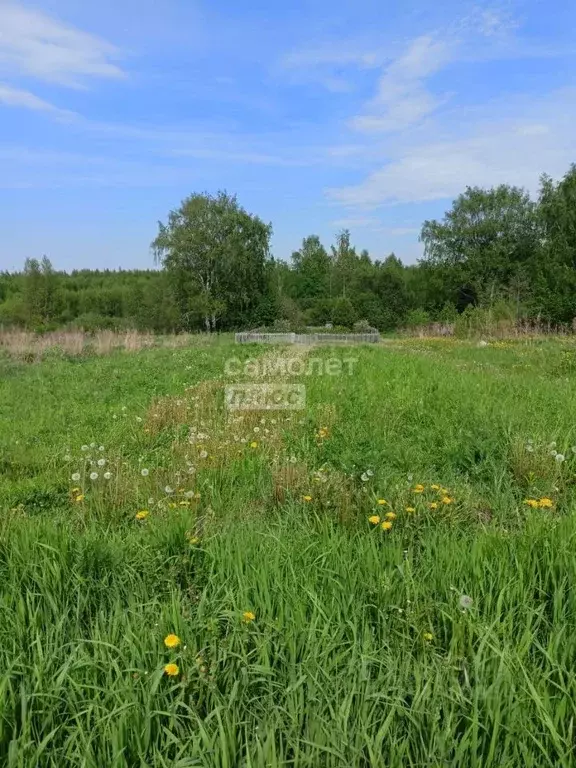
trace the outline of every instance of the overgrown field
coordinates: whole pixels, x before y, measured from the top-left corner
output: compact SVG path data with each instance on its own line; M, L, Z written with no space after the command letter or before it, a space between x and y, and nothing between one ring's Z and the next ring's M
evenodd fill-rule
M238 412L224 408L225 362L238 357L236 381L255 381L241 360L271 358L275 350L224 343L95 355L51 354L39 362L0 356L0 765L10 768L242 767L573 766L576 708L576 516L576 350L568 341L497 343L484 348L466 342L409 340L353 349L281 350L286 358L300 357L289 380L307 386L304 411ZM330 357L357 362L327 367Z

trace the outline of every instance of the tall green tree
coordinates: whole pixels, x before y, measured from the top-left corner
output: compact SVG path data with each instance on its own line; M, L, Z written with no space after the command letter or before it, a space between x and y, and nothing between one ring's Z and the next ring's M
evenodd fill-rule
M181 312L185 316L196 313L202 316L206 331L215 331L220 318L224 318L227 325L231 327L247 325L251 323L267 286L266 264L269 258L269 247L271 228L258 217L248 213L239 205L236 197L220 191L216 196L205 194L194 194L184 200L178 208L170 212L166 224L159 222L159 232L152 245L155 255L171 277Z
M512 282L518 283L526 274L539 246L541 232L537 206L523 189L506 185L501 185L493 189L469 188L456 199L442 221L425 221L420 236L425 248L425 259L430 263L438 266L451 267L458 276L461 286L470 282L481 301L489 303L504 295Z

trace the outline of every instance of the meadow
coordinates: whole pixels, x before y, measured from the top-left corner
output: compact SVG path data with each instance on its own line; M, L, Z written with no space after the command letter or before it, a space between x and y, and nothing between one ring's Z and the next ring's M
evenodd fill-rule
M576 345L569 339L498 341L485 346L451 339L401 339L355 348L277 349L189 339L185 346L158 345L134 349L49 349L41 355L0 351L0 765L10 768L165 768L306 767L573 766L576 708L576 557ZM298 356L305 373L288 379L306 385L306 408L299 411L230 411L225 407L224 386L254 380L243 361ZM351 359L355 364L325 368L326 361ZM237 358L235 379L225 374L229 359Z

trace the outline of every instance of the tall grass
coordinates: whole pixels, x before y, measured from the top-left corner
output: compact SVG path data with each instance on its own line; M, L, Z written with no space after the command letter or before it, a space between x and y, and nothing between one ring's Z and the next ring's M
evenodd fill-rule
M255 355L254 349L147 350L142 355L47 361L40 367L13 367L0 396L5 471L0 493L0 764L13 767L228 766L570 766L574 765L576 578L574 496L574 378L558 344L481 349L463 343L423 343L419 346L357 350L353 375L307 377L307 411L230 418L223 409L221 370L226 356ZM69 474L83 458L79 443L102 440L113 488L81 479L84 501L76 502ZM369 515L396 512L390 532L368 522ZM554 506L532 509L523 500L547 495ZM167 650L162 640L172 632L182 640L177 649ZM150 496L152 503L143 522L134 516ZM350 351L324 349L313 354L350 356ZM446 486L451 502L433 507L445 494L434 485ZM167 662L178 664L178 676L163 674ZM203 437L190 439L190 426L203 430ZM189 488L200 495L190 503L184 494ZM185 475L186 461L194 461L194 475ZM61 456L70 442L71 463ZM566 454L560 463L551 450Z

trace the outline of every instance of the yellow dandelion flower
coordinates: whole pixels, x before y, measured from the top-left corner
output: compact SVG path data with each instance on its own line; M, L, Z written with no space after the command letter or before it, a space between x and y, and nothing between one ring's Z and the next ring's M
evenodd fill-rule
M137 512L135 516L136 520L137 520L141 521L146 519L149 515L149 511L147 510L142 510L138 512Z
M392 520L396 519L397 515L392 511L388 511L385 516L388 520Z
M81 492L81 489L77 487L73 488L71 490L72 495L73 494L77 494Z
M421 484L418 484L414 487L413 492L416 493L423 493L425 489L425 486Z
M536 508L539 507L539 501L536 499L527 499L523 502L532 508Z
M172 649L178 647L181 643L180 638L175 634L168 634L164 639L164 645L168 648Z
M454 500L451 497L447 496L443 496L441 500L442 502L442 503L447 505L453 503Z
M197 536L193 536L189 538L188 541L191 546L195 546L199 544L200 542L200 538Z
M197 491L194 495L195 500L196 499L200 499L201 498L201 494L198 492Z
M382 506L387 505L388 502L384 499L378 499L377 502L378 505Z
M168 506L170 509L174 509L177 508L178 505L174 502L169 502Z
M380 522L380 517L377 515L373 515L368 518L368 520L369 522L374 525L378 525Z
M439 492L443 495L449 495L449 490L443 487L442 486L439 490Z
M382 521L381 526L382 530L388 531L392 529L393 525L394 524L390 521L387 520L383 522Z
M436 491L440 490L440 486L436 484L432 484L431 487L431 489Z
M416 511L417 510L413 507L409 506L408 505L405 509L406 512L411 513L415 513Z
M253 449L254 449L258 447L258 443L257 441L253 441L250 443L250 447Z
M432 502L429 504L429 508L433 510L434 510L438 508L438 504L436 502Z
M242 617L243 622L248 623L253 622L256 618L255 614L251 611L247 611L243 612Z
M312 500L312 496L310 495L305 495L302 497L305 502L310 502Z
M164 673L169 676L172 677L178 676L178 675L180 671L178 665L174 663L169 663L165 665L164 669Z
M538 507L543 508L552 508L554 503L550 498L544 497L540 499L538 503Z
M82 502L85 498L84 494L80 494L75 497L75 501L78 503Z
M423 635L424 640L427 642L431 642L433 639L433 634L430 632L425 632Z

